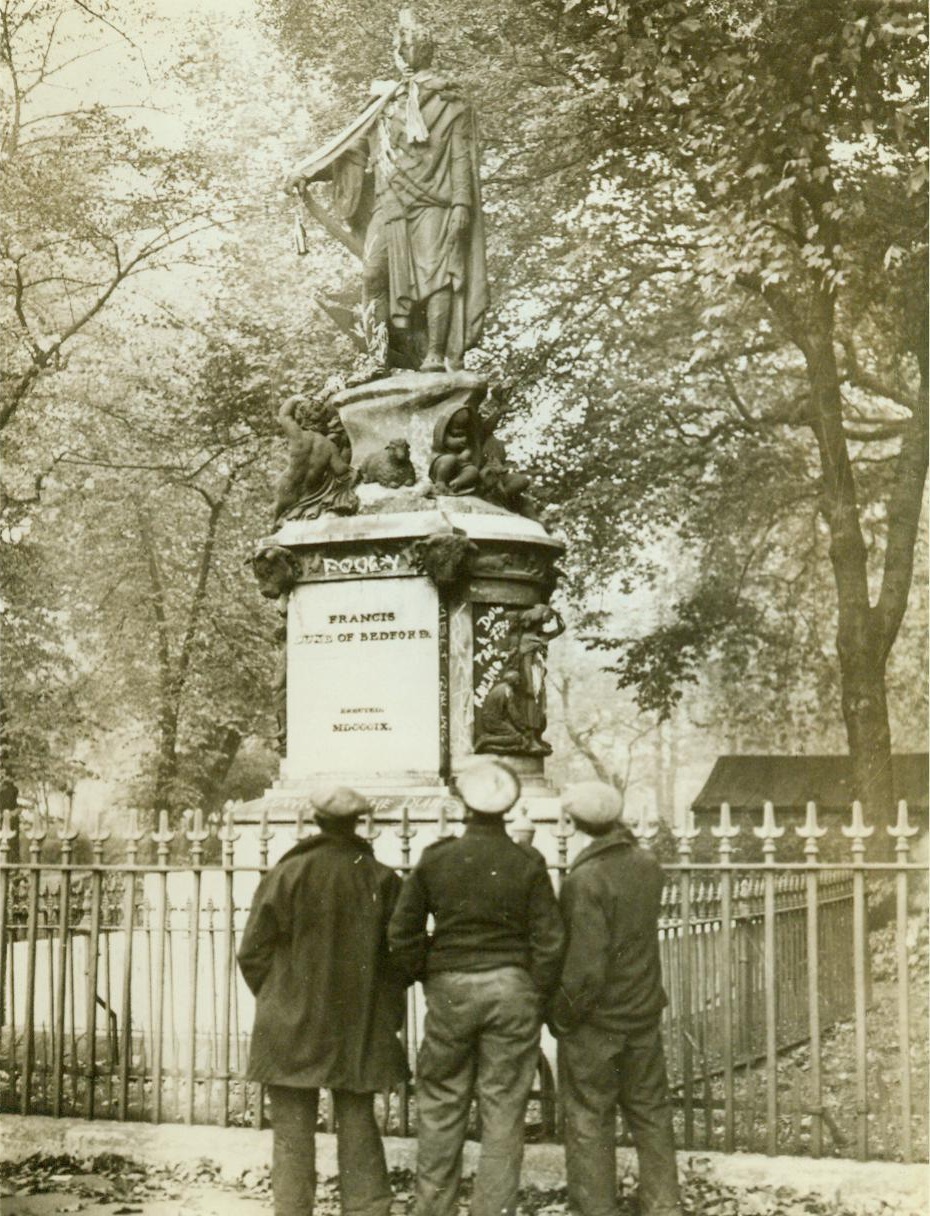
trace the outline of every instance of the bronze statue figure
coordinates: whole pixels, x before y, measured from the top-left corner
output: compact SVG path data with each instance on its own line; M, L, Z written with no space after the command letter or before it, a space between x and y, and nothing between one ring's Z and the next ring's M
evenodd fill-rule
M388 360L428 371L461 369L465 352L479 341L488 301L475 117L472 109L446 77L432 71L433 41L429 31L406 9L401 11L393 45L401 80L372 84L375 99L356 121L296 168L288 183L303 193L312 181L332 181L335 207L357 238L363 237L363 309L370 351L389 351Z

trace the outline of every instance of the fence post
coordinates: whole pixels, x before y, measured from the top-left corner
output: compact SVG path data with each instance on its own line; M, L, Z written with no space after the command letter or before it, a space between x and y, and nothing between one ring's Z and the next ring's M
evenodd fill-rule
M677 934L678 948L677 956L668 951L669 959L675 959L677 975L670 975L665 982L674 984L677 989L679 1011L677 1052L681 1070L683 1117L683 1137L685 1145L690 1146L693 1141L693 1043L691 1013L690 940L690 898L688 918L684 915L684 889L687 884L690 893L692 842L700 835L700 829L696 828L693 811L688 810L685 815L681 827L672 829L672 833L677 842L678 863L682 866L678 883L668 890L669 926L666 931L667 936L673 933ZM677 918L677 928L671 928ZM662 897L666 899L666 888Z
M865 840L873 834L874 827L864 825L861 801L853 801L851 825L841 825L842 834L850 839L853 860L853 941L856 1079L857 1099L857 1156L866 1160L868 1149L867 1031L866 1023L867 1007L867 934L865 888L865 873L862 867L865 849Z
M818 1158L822 1153L823 1115L820 998L819 910L818 840L826 834L826 828L818 826L816 803L807 802L805 825L795 827L796 834L805 841L804 852L809 871L806 875L806 913L808 990L807 995L810 1062L811 1154Z
M53 1099L52 1112L55 1117L61 1117L63 1102L66 1011L68 965L70 946L70 910L71 876L70 866L73 843L79 832L71 824L71 807L69 801L58 835L61 845L61 865L59 899L59 937L55 1036L53 1058ZM71 1069L76 1069L77 1061L72 1058Z
M103 847L111 832L103 827L102 813L97 811L91 835L92 857L91 886L91 917L87 951L86 1030L85 1074L86 1082L85 1105L85 1119L92 1120L95 1114L96 1058L96 1017L98 962L102 889L102 873L99 868L103 863Z
M165 970L167 963L167 950L166 946L169 915L167 873L170 846L175 834L168 828L168 813L164 809L159 812L158 829L151 832L151 837L156 846L158 889L156 937L155 1005L153 1019L152 1114L152 1123L161 1122L164 999L165 987Z
M411 841L417 833L410 820L410 801L406 799L402 803L400 812L401 818L397 831L401 845L401 859L403 871L406 877L411 868ZM405 994L404 1014L401 1031L405 1060L409 1061L411 1042L411 1024L416 1034L415 1019L415 994L412 986ZM399 1131L402 1136L409 1136L410 1124L410 1086L408 1080L402 1080L398 1089L399 1113Z
M194 1122L196 1090L197 1016L197 1005L199 970L199 944L201 888L204 843L210 832L204 828L202 809L197 808L190 815L190 826L184 833L190 845L190 861L192 873L192 891L189 924L188 962L189 970L188 1016L189 1046L187 1066L187 1095L185 1120L189 1125Z
M766 1086L766 1152L773 1156L777 1151L778 1094L777 1089L777 999L775 876L775 840L784 835L784 827L777 827L773 804L767 800L764 804L762 826L753 829L754 834L762 840L763 857L767 868L763 881L763 953L764 960L766 1067L767 1071Z
M269 859L269 846L274 834L270 828L267 808L262 808L259 836L259 861L262 875L267 871ZM256 1095L254 1109L254 1126L261 1131L264 1125L264 1087L259 1083L256 1088ZM299 841L308 833L304 830L303 813L302 807L298 812L295 830ZM231 961L231 967L235 969L235 956ZM328 1131L334 1131L334 1127L327 1127ZM330 1101L330 1110L332 1113L332 1105Z
M16 838L17 833L12 824L12 817L10 809L5 809L0 818L0 1031L5 1026L7 1009L6 1002L6 973L8 918L8 895L9 881L8 858L11 841ZM11 1020L11 1034L16 1034Z
M726 816L721 807L721 824L711 827L711 834L718 839L718 855L720 866L721 965L722 1023L722 1049L724 1073L724 1151L732 1152L735 1145L735 1097L734 1074L732 949L732 889L733 877L730 868L733 840L739 833L739 827L730 823L729 805L725 804Z
M223 937L223 959L220 1024L220 1125L226 1127L229 1121L231 1001L235 964L235 917L234 894L234 844L241 836L235 829L234 807L228 802L224 808L222 827L220 833L224 882Z
M901 799L898 804L897 824L886 829L889 835L896 840L895 848L899 871L896 876L896 943L898 1010L898 1029L901 1075L901 1134L899 1142L904 1162L911 1162L913 1155L911 1120L911 1079L909 1046L910 1026L909 1003L909 975L907 933L908 909L908 884L907 867L909 852L908 839L918 833L918 827L909 825L907 803Z
M128 1101L129 1079L132 1061L132 975L135 917L136 867L138 846L144 834L138 827L138 813L136 809L129 809L129 825L124 833L126 845L126 882L124 896L124 954L121 1003L121 1020L122 1034L120 1040L118 1112L121 1120L128 1118Z
M35 1002L36 960L38 928L39 882L41 872L39 868L42 843L47 834L42 814L37 809L31 816L27 837L29 844L29 864L27 902L27 962L25 1004L25 1036L21 1096L21 1112L24 1116L30 1113L32 1084L35 1061Z
M557 876L556 887L557 893L560 888L568 867L568 840L574 835L576 830L565 810L560 799L557 825L554 833L557 840Z

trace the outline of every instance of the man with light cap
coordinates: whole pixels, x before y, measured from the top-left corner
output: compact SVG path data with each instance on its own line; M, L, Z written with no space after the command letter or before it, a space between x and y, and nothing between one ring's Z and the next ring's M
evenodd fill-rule
M374 1116L373 1096L402 1082L407 1074L405 1055L397 1034L403 1017L405 982L390 960L385 931L401 885L395 871L375 860L371 845L354 833L359 816L371 812L370 804L353 790L337 786L312 797L319 833L300 841L263 877L253 901L238 955L241 972L257 1000L248 1078L268 1086L273 1127L272 1184L275 1216L311 1216L315 1193L315 1136L320 1088L331 1089L334 1106L342 1212L347 1216L388 1216L392 1200L383 1147Z
M560 891L560 903L569 938L560 983L549 1013L549 1024L559 1038L559 1076L564 1105L566 1166L570 1208L579 1216L615 1216L617 1212L616 1118L619 1107L636 1148L639 1165L640 1210L643 1216L680 1216L679 1192L665 1060L658 1021L666 1001L661 975L658 928L663 877L659 864L651 853L638 847L628 827L620 821L621 801L615 788L594 781L567 788L562 804L576 826L592 840L573 861Z
M456 785L467 810L467 827L462 837L440 840L427 848L405 883L388 930L392 955L410 979L423 980L428 1010L416 1073L418 1148L415 1216L452 1216L456 1211L464 1142L473 1094L477 1096L481 1125L481 1149L471 1204L471 1216L512 1216L515 1210L523 1152L525 1110L538 1062L543 1007L557 980L564 938L560 914L544 859L534 848L510 840L503 818L521 794L518 777L502 762L480 761L459 774ZM433 916L433 934L427 934L428 917Z

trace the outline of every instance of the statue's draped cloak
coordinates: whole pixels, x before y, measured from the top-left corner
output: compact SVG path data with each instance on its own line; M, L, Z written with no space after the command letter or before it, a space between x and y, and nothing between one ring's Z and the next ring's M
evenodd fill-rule
M473 111L439 76L423 71L416 74L417 101L428 136L425 142L413 142L408 136L408 83L378 85L380 94L362 115L299 170L309 178L333 180L335 208L355 228L365 227L365 172L374 170L374 210L367 225L366 258L384 243L389 267L391 325L399 331L410 327L413 308L447 285L453 290L453 313L449 349L467 350L479 341L488 304L485 244L478 166L477 130ZM450 234L452 208L457 204L468 205L470 222L465 239L455 240Z

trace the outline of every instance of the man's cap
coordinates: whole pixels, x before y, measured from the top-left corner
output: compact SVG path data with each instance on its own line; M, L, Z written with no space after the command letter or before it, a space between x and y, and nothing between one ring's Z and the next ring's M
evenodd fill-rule
M623 805L618 791L613 787L604 783L591 781L579 783L566 787L561 798L563 808L572 819L576 819L592 825L606 825L620 820Z
M311 794L311 801L317 814L334 818L342 818L355 817L372 812L373 808L370 802L359 793L346 786L323 787Z
M512 807L519 797L521 788L519 778L509 766L500 761L483 759L467 766L456 776L456 785L461 798L471 810L486 814L503 814Z

